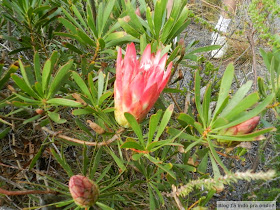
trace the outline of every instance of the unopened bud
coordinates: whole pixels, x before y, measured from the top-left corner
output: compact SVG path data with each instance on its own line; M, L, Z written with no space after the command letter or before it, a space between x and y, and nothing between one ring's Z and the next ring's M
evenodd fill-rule
M92 206L97 200L99 195L99 191L98 187L93 181L86 177L81 175L75 175L70 178L69 185L69 189L75 203L80 206L86 208Z
M44 112L44 110L40 109L36 109L35 112L40 115L42 115Z
M224 134L227 135L239 135L251 133L257 126L260 120L260 117L258 116L256 116L244 122L234 126L227 129L226 130Z

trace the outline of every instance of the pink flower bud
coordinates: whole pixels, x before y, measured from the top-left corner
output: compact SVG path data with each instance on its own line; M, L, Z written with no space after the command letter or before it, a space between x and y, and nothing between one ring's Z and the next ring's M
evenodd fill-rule
M75 175L70 178L69 185L69 189L75 203L80 206L85 208L91 206L96 202L99 195L99 190L97 185L91 180L84 176L80 175Z
M259 116L256 116L244 122L234 126L227 129L226 130L224 134L227 135L239 135L251 133L257 126L259 122L260 118Z

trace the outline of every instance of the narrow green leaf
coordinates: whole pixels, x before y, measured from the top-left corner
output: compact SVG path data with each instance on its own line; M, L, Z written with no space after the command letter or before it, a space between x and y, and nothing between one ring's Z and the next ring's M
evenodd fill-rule
M140 143L143 147L145 146L144 143L144 139L142 134L142 130L140 126L134 116L129 113L125 113L124 115L127 120L129 123L131 127L137 136L140 142Z
M163 18L165 18L164 13L166 9L167 1L168 0L157 0L155 6L154 16L154 20L155 34L157 39L159 38L160 28L161 30Z
M148 145L152 142L154 134L156 130L160 119L162 115L162 110L158 110L160 111L157 111L157 113L152 115L150 118L149 127L148 140L147 145Z
M19 60L19 64L21 72L23 79L30 89L31 89L31 85L29 80L24 66L20 59Z
M51 61L52 60L48 59L45 64L43 68L42 75L42 89L45 94L47 91L49 81L52 69L51 70L52 63L51 65Z
M39 53L36 51L34 57L34 61L33 59L34 63L34 68L36 81L41 84L42 82L41 70L40 63Z
M55 158L62 167L65 170L69 177L73 176L74 174L71 169L71 168L66 161L65 158L61 158L59 154L57 154L53 148L50 148L51 152Z
M205 126L205 121L203 117L204 115L203 116L203 111L201 106L200 89L201 88L200 85L201 81L199 73L199 71L198 69L195 73L195 102L196 106L199 116L202 120L202 121Z
M220 115L220 117L224 117L225 116L232 111L233 108L238 105L239 107L239 104L248 92L250 89L253 83L252 81L249 81L240 88L238 90L234 95Z
M204 114L203 118L205 121L205 128L209 127L208 126L208 121L210 108L211 94L211 84L208 84L205 92L202 106L203 108L203 116Z
M49 104L59 105L63 106L76 107L80 107L84 106L80 103L79 102L68 99L60 98L53 98L51 99L50 99L46 102Z
M84 16L83 18L81 14L78 10L77 7L73 4L72 3L71 8L79 21L80 21L83 27L83 28L87 28L87 25L85 21L84 20Z
M233 63L230 63L227 67L224 73L221 83L218 100L216 106L213 116L213 118L215 118L219 109L223 103L226 99L228 97L232 82L234 75L234 68Z
M136 142L131 141L128 141L124 142L121 146L121 148L130 149L130 148L135 149L142 151L144 151L144 147L139 144Z
M106 168L102 170L102 173L101 174L96 181L96 183L99 183L104 177L111 168L112 164L112 162L107 166L106 167Z
M102 96L104 88L104 76L102 71L100 71L98 77L98 101L99 101L101 96Z
M209 147L211 152L210 157L213 155L213 157L218 164L222 167L225 173L229 173L229 172L228 170L219 157L216 151L212 142L210 141L212 140L207 140L208 142Z
M21 78L15 74L12 74L11 76L14 81L20 89L31 96L36 99L40 99L40 98L32 88Z
M71 67L73 63L73 60L70 60L63 66L58 70L55 76L50 85L50 87L48 91L47 99L51 98L52 96L56 94L59 89L61 88L64 83L63 81L69 79L66 76L66 75Z
M84 81L77 72L73 71L72 70L72 74L73 78L81 90L85 96L93 102L93 99L89 90L85 82Z
M126 168L122 160L115 155L115 154L111 149L107 148L107 150L109 153L111 155L118 166L122 171L123 173L126 169Z
M158 141L160 137L165 129L170 119L174 109L174 104L171 104L166 110L164 114L160 124L155 138L154 141Z
M11 75L12 74L16 72L18 68L18 67L13 64L9 67L8 71L5 72L1 78L1 74L0 77L0 89L3 87L6 82L10 79Z
M115 4L115 0L112 0L108 1L106 6L104 10L102 16L103 14L103 20L102 25L99 25L100 29L97 29L100 31L100 35L103 34L104 34L104 29L106 24L110 18L109 18L113 8Z
M214 174L214 178L217 179L221 176L218 165L217 164L215 160L215 159L211 153L210 154L210 158L212 166L212 167Z

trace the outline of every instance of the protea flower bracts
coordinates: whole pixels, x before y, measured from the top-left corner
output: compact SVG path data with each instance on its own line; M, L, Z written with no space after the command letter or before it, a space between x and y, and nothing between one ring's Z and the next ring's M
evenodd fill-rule
M70 178L69 185L69 189L75 203L80 206L86 208L91 206L96 202L99 195L99 191L98 187L93 181L86 177L81 175L75 175Z
M114 88L115 106L115 117L118 123L124 127L130 127L124 115L125 112L132 114L138 122L142 121L151 108L152 108L168 81L171 73L172 62L169 63L166 72L165 69L167 58L167 53L161 57L161 52L157 51L156 55L151 53L151 44L147 45L143 53L141 60L136 58L136 52L134 44L132 43L127 45L126 53L124 59L122 57L122 52L120 48L118 52L116 72L116 79Z
M225 131L224 135L239 135L251 133L257 126L260 120L260 117L258 116L256 116L244 122L229 128Z

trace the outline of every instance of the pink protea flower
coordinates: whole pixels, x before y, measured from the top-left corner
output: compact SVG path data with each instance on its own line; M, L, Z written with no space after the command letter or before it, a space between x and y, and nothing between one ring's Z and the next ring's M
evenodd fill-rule
M172 62L169 63L166 72L165 69L167 58L167 54L160 56L161 52L160 49L155 55L151 53L151 45L148 44L143 53L141 60L136 58L136 52L134 44L132 43L127 45L126 53L124 59L122 57L122 52L120 48L118 52L116 74L116 79L114 88L115 106L115 118L120 125L124 127L129 127L129 124L124 116L125 111L131 114L137 119L138 123L143 120L148 112L152 108L168 81L171 73Z
M69 185L69 189L75 203L80 206L86 208L91 206L96 202L99 195L99 190L97 185L91 180L84 176L80 175L75 175L70 178Z
M244 122L234 126L227 129L226 130L224 134L227 135L239 135L251 133L257 126L260 120L260 117L258 116L256 116Z

